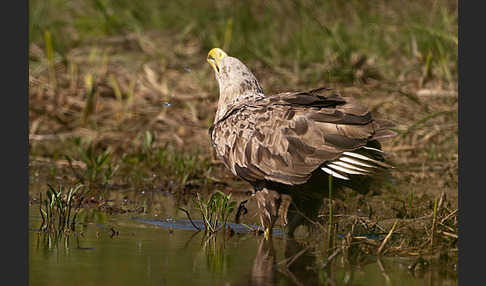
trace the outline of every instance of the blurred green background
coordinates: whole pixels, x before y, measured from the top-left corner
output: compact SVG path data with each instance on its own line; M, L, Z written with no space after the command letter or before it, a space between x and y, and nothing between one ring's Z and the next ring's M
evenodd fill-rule
M156 31L174 45L160 47L159 53L163 56L164 50L174 48L176 43L195 41L200 44L198 52L204 55L211 47L221 47L245 61L256 60L270 66L276 66L305 74L306 81L313 82L325 80L350 82L356 79L364 79L368 76L387 79L408 78L422 74L426 65L430 71L430 77L453 82L457 77L457 1L403 1L399 0L387 1L316 1L312 0L298 1L287 0L281 1L209 1L205 0L191 1L184 0L178 1L147 0L141 1L119 0L115 1L105 0L72 1L58 0L30 0L30 26L29 41L43 47L46 30L51 34L54 53L64 58L71 49L103 38ZM372 63L367 75L355 75L356 66ZM311 65L312 72L304 73Z

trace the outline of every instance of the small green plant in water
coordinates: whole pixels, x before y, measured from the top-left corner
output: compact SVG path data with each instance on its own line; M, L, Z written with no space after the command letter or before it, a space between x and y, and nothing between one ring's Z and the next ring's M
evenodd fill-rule
M42 220L42 223L40 229L43 231L55 233L62 233L72 231L74 231L76 217L79 211L83 197L76 196L83 185L79 184L74 187L69 188L67 191L61 186L56 190L55 188L48 184L48 189L46 192L47 198L42 201L42 193L40 196L40 204L39 209ZM78 202L77 206L74 206L75 201L74 197L78 197L77 202Z
M196 204L201 214L202 219L205 226L206 233L212 234L217 232L222 229L224 229L227 223L229 217L234 210L237 204L236 201L231 200L231 194L227 195L220 191L214 191L205 203L200 197L198 193L197 195Z

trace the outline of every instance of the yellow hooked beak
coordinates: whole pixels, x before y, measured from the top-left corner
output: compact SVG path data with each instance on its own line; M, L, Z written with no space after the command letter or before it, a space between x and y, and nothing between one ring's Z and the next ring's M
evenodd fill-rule
M227 56L227 55L222 49L218 48L214 48L210 50L207 57L207 61L216 72L219 73L220 69L220 63L223 58Z

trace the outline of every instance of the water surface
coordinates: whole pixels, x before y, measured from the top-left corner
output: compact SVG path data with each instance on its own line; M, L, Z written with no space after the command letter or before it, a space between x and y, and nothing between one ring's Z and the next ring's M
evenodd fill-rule
M275 235L270 243L263 240L262 236L249 233L235 234L231 236L220 235L207 239L202 232L176 227L168 227L154 222L163 220L150 220L132 215L111 215L95 214L93 220L78 228L79 233L49 244L47 235L36 231L41 223L37 208L31 208L29 239L29 273L30 285L240 285L457 285L457 277L445 269L431 265L424 271L410 271L406 268L413 262L413 258L383 258L377 261L375 256L363 259L354 265L345 262L341 255L336 256L332 263L321 269L315 269L317 261L327 259L307 251L292 262L288 268L283 261L293 257L306 247L305 244L281 235Z

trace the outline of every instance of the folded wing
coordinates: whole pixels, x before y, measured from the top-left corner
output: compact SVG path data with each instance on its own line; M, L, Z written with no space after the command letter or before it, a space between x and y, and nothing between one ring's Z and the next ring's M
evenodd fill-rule
M378 164L358 157L363 152L380 152L365 148L370 141L394 135L389 129L390 125L384 121L374 121L368 109L359 104L352 98L342 96L333 89L322 88L306 92L283 93L268 97L251 103L243 104L232 109L220 121L215 123L210 130L211 140L218 155L233 173L250 182L266 180L292 185L305 183L314 171L318 168L339 178L346 179L349 174L368 174ZM356 165L356 162L367 162L370 167ZM339 160L339 158L352 158L348 162Z

